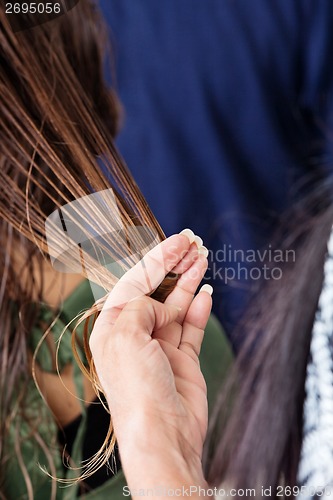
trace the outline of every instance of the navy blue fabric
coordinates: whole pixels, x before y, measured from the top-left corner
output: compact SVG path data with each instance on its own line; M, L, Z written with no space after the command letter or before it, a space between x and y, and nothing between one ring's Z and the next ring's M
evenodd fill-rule
M295 188L312 175L319 177L330 168L332 153L330 131L326 127L332 126L333 52L333 0L100 0L100 4L111 30L116 61L117 88L125 109L125 122L117 143L134 176L166 233L171 234L188 226L202 237L207 247L213 252L209 272L214 279L214 309L229 334L239 318L255 279L246 279L245 273L235 280L225 282L225 267L236 267L236 262L228 262L228 249L258 249L268 242L277 217L291 205L300 190Z

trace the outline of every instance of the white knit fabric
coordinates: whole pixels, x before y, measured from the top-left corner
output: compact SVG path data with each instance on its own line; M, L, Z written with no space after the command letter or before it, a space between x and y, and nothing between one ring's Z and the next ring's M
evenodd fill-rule
M308 500L316 498L333 499L333 230L328 245L328 254L324 268L324 280L314 324L312 336L311 347L306 379L306 397L304 409L304 418L303 441L298 475L299 485L303 487L303 492L298 495L297 499Z

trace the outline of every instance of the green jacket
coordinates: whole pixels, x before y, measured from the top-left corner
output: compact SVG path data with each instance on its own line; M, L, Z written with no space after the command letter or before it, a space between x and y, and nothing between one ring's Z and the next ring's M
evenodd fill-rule
M41 466L58 478L64 478L64 470L57 440L57 427L49 411L39 394L32 380L27 393L27 403L28 410L36 422L40 437L38 445L29 433L29 429L22 416L18 417L10 429L8 442L9 458L5 481L5 493L8 500L28 499L27 486L20 465L23 463L31 482L34 500L46 500L51 499L51 492L52 482L48 475L41 470ZM217 391L229 368L232 358L231 350L219 323L215 317L211 316L206 329L205 336L200 356L201 368L207 382L209 411L211 411ZM80 312L90 307L94 300L91 291L89 282L83 282L65 302L63 306L61 315L52 329L55 340L59 337L68 322L74 318ZM113 500L124 500L123 488L126 484L122 470L118 474L93 491L81 496L82 499L94 499L99 500L109 498ZM58 356L60 369L71 361L75 367L75 381L77 386L78 394L82 394L82 376L73 359L71 345L71 334L68 328L65 333L60 344ZM45 329L45 324L50 324L52 317L51 311L45 307L41 310L40 321L32 333L32 349L35 348ZM81 460L81 450L85 432L85 407L81 410L83 417L72 450L72 457L75 463L79 465ZM53 483L56 490L56 500L72 500L77 498L77 485L64 486L60 483ZM52 359L45 341L39 350L38 361L44 370L53 371ZM20 454L15 445L17 434L23 440ZM51 471L46 454L51 454L56 469ZM75 471L69 470L65 478L75 478Z

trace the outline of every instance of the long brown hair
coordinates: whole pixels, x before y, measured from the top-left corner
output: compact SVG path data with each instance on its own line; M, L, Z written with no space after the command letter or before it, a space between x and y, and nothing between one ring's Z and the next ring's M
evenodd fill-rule
M0 272L1 276L0 301L0 477L4 478L3 470L8 458L6 454L6 438L10 425L18 414L25 415L25 388L31 376L29 353L30 333L38 314L37 302L42 299L43 279L39 283L34 279L33 254L48 259L45 232L45 220L54 210L91 193L113 189L118 212L125 227L141 226L151 228L159 241L165 237L114 145L113 139L116 132L120 107L114 93L106 87L103 78L103 59L107 45L107 34L94 2L90 0L81 0L78 5L65 15L30 29L14 33L5 15L4 10L0 8L0 193ZM118 279L93 258L88 257L85 267L108 292ZM128 257L122 245L112 236L105 235L103 243L111 258ZM105 228L106 222L111 226L112 214L107 222L104 212L93 216L95 225ZM136 232L133 237L137 249L143 248L146 242ZM33 437L40 442L35 423L29 420ZM130 255L126 262L128 267L138 258ZM73 255L68 255L69 265L73 263ZM59 233L59 246L64 236ZM22 274L29 277L22 281Z

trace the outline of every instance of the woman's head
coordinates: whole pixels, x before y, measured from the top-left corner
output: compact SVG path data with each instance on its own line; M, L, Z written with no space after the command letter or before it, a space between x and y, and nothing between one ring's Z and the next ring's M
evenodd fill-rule
M0 83L0 110L1 114L0 135L1 139L0 154L2 175L1 184L0 215L19 229L26 212L20 201L23 193L31 204L33 229L41 209L46 214L54 208L89 192L89 185L98 184L105 189L106 185L96 167L96 156L108 147L99 139L98 128L102 128L106 135L105 142L112 140L117 128L119 106L113 92L107 88L102 76L105 38L105 30L93 2L85 0L67 14L50 22L22 32L13 33L2 8L0 12L0 60L1 64ZM21 220L15 221L16 215ZM43 228L36 227L37 232ZM7 207L11 207L10 215Z
M119 107L114 92L108 89L103 79L103 63L107 45L106 30L93 1L83 0L66 14L49 22L14 34L2 8L0 12L0 61L1 65L0 80L0 159L2 175L0 181L0 215L4 232L8 226L14 229L13 237L19 234L45 251L44 224L48 215L57 208L91 193L98 192L112 187L124 225L147 225L155 228L160 239L163 234L122 160L114 147L113 138L118 127Z
M43 280L35 281L32 255L46 254L45 221L51 213L78 198L109 189L113 190L118 213L125 226L147 226L154 229L160 240L163 234L134 181L116 150L113 141L118 125L120 107L113 91L108 89L103 79L103 63L107 44L106 29L92 0L82 0L70 12L47 23L14 33L5 15L4 8L0 8L0 237L2 243L0 250L0 391L0 466L3 465L8 415L15 419L15 413L11 412L13 399L18 385L22 388L29 377L29 334L36 318L37 308L23 307L35 297L42 297ZM108 291L116 279L111 273L94 268L94 258L90 264L98 280ZM104 241L108 251L115 258L125 250L115 243L113 238ZM96 214L95 225L105 225L105 212L100 216ZM138 247L143 245L139 232L134 239ZM30 278L22 283L22 268ZM17 412L24 408L24 398L21 398ZM14 301L16 314L12 314ZM113 216L110 212L110 225Z

